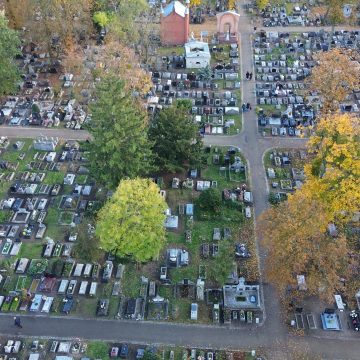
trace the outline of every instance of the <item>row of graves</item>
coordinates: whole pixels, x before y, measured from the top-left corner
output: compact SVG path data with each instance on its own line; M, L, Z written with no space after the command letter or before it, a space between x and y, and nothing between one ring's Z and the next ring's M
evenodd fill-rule
M92 298L93 311L91 315L108 316L110 303L116 302L119 298L121 280L124 269L123 265L114 263L110 260L103 263L78 263L73 258L73 247L79 235L77 226L83 221L84 214L93 211L106 196L98 197L99 191L93 181L89 180L85 155L76 141L68 141L61 146L58 139L39 137L27 148L24 141L16 141L12 145L8 139L2 139L2 158L18 159L12 162L1 160L0 180L8 189L0 203L0 212L4 215L0 224L0 258L4 264L7 260L11 265L10 269L0 275L0 311L27 311L38 313L60 312L67 315L77 306L81 307L82 297ZM94 232L94 227L87 223L87 236L90 238Z
M190 100L192 105L191 113L204 134L219 134L228 133L231 127L235 126L235 120L239 115L239 92L240 88L239 69L239 56L237 43L229 45L215 45L209 49L212 60L200 66L199 70L186 67L186 55L172 55L160 57L156 68L151 71L153 86L148 96L148 112L153 115L164 107L171 106L177 99L185 99ZM197 42L199 47L208 43Z
M30 341L25 341L21 338L15 338L5 337L1 340L0 349L1 356L3 360L10 358L14 360L20 359L33 360L51 359L58 360L74 360L72 359L87 360L94 359L94 349L92 342L88 342L78 339L50 339L48 340L35 338ZM102 352L98 351L97 357L103 356L108 358L137 359L144 359L148 356L157 357L170 360L179 359L203 360L226 357L230 359L241 359L246 354L238 352L236 353L230 352L216 351L212 349L188 348L169 348L159 347L152 345L144 346L144 345L115 342L104 343Z
M332 48L337 47L360 50L360 31L336 31L332 34L324 31L314 32L304 32L300 34L294 34L262 31L254 38L254 56L257 104L259 109L259 125L262 130L268 129L273 136L299 136L303 134L300 128L304 129L314 124L318 110L321 106L321 100L317 94L309 91L304 80L309 76L316 63L313 57L314 53L321 51L327 51ZM356 91L343 103L339 105L342 112L358 113L360 105L360 92Z
M22 52L18 57L17 61L22 75L22 80L19 85L16 95L7 97L0 105L0 124L3 123L13 126L19 126L23 125L52 127L65 126L65 127L77 130L81 129L83 124L89 120L84 106L89 98L86 90L82 90L83 99L82 104L76 101L73 93L74 87L83 86L77 82L77 77L70 73L64 73L60 62L51 59L48 53L42 52L35 44L31 44L22 48Z

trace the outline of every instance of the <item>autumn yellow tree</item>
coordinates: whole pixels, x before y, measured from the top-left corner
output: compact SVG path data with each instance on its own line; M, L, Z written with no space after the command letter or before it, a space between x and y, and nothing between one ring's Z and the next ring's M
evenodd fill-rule
M138 92L143 95L149 91L151 87L151 79L149 73L142 69L138 58L133 49L131 49L120 42L110 40L102 47L101 59L98 63L97 73L100 77L111 74L111 75L119 78L125 81L125 88L128 90L133 90Z
M318 92L322 100L322 113L325 114L339 110L339 104L344 101L351 92L360 85L360 67L358 62L353 60L351 52L343 49L337 49L337 48L327 52L322 52L315 56L318 65L313 68L311 76L307 80L311 90Z
M305 275L307 290L306 295L317 295L325 299L330 299L336 289L341 287L340 279L347 276L347 246L345 237L331 238L327 235L326 230L330 218L319 201L309 198L299 190L295 195L290 196L289 200L265 211L260 218L259 229L263 244L267 250L266 265L266 278L275 285L280 293L284 295L287 289L297 290L297 275ZM298 292L299 296L306 293Z
M191 0L190 2L190 6L200 6L202 4L202 0Z
M306 182L301 190L310 198L315 198L321 201L328 215L334 220L348 219L353 216L354 212L359 210L360 204L360 118L347 114L335 114L335 115L322 118L317 125L315 133L310 139L308 143L308 151L314 155L313 161L305 166Z
M259 10L264 10L269 3L269 0L256 0L256 6L257 6Z
M229 10L235 10L236 8L236 0L228 0L228 6Z
M312 154L311 160L305 167L306 183L290 197L288 201L266 211L262 214L259 225L259 234L268 252L266 264L266 273L268 278L283 293L288 286L296 287L296 275L305 275L308 289L307 294L316 294L328 300L337 288L338 291L342 286L341 278L348 279L351 262L348 256L348 246L343 229L345 223L360 209L360 118L345 114L335 114L319 120L315 133L308 142L308 151ZM327 233L328 223L335 223L338 227L340 235L336 238L330 237Z
M30 0L31 10L29 14L30 18L27 22L28 32L30 40L45 46L50 53L54 53L58 56L60 52L68 50L72 51L81 38L85 38L89 35L89 31L92 25L91 12L93 4L93 0Z

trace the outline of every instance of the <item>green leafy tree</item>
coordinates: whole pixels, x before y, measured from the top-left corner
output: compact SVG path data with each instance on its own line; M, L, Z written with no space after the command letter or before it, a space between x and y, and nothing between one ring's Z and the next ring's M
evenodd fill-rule
M121 40L124 40L129 43L138 41L142 30L139 26L138 22L141 14L144 14L148 9L148 4L146 0L114 0L110 1L103 1L100 9L109 13L110 17L109 28L109 32L108 36Z
M20 41L17 32L13 30L8 27L8 23L4 16L0 15L0 95L9 94L16 90L17 83L20 79L19 71L14 59L16 55L20 53Z
M199 197L196 202L196 204L201 210L206 211L218 213L220 211L222 198L221 200L221 194L219 190L214 188L209 188L209 189L202 191Z
M156 158L156 162L161 170L173 172L183 169L184 164L188 163L192 165L198 164L201 156L202 142L198 132L198 128L193 122L188 113L187 106L179 106L175 105L160 112L154 120L149 129L149 138L153 143L152 149Z
M101 245L104 250L119 256L124 256L131 255L138 262L144 262L149 260L158 256L165 243L165 230L164 226L166 205L165 201L159 193L159 187L149 179L143 179L138 178L130 180L123 180L111 198L98 213L98 219L96 227L96 233L100 240Z
M121 179L126 178L134 178L138 176L145 175L151 170L152 157L149 143L147 137L147 117L146 113L134 99L132 95L125 90L125 83L117 77L105 76L98 85L96 89L96 95L97 99L91 107L92 116L92 120L88 127L93 139L87 146L89 151L90 165L90 169L94 177L101 183L114 188L118 185Z
M210 81L212 78L212 74L213 74L212 70L208 64L205 68L199 70L199 76L201 80Z
M95 12L93 16L93 20L95 24L103 28L104 27L108 25L110 20L106 12L100 11L99 12Z

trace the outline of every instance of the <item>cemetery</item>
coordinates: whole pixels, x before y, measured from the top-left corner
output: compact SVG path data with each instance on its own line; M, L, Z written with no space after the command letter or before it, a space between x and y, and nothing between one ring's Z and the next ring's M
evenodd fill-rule
M360 49L360 32L343 30L332 33L321 30L317 32L285 33L287 32L262 31L256 34L253 42L254 54L257 106L259 130L265 135L280 136L309 136L309 129L315 124L317 114L321 106L321 100L317 94L309 91L306 81L316 63L313 57L315 53L333 48ZM340 111L357 114L360 106L358 91L354 91L340 107ZM353 60L355 67L357 60Z
M221 262L225 246L230 249L231 273L230 284L238 284L240 276L251 282L258 281L258 267L253 232L251 192L248 188L245 161L236 148L206 148L203 153L203 169L192 169L156 180L169 207L166 224L168 245L157 261L152 261L139 269L131 261L104 254L99 262L83 262L75 251L80 229L91 234L93 226L80 227L83 221L90 221L85 217L106 199L107 192L98 188L86 171L86 156L77 142L62 142L57 139L39 138L35 140L9 141L9 145L1 153L1 160L8 165L1 170L0 230L0 243L2 265L5 269L0 284L0 311L14 311L40 313L77 314L81 316L101 316L132 319L190 321L190 307L195 301L198 308L197 322L223 321L224 300L221 291L215 304L206 295L213 289L220 289L227 280L218 278L215 269L224 266ZM218 210L200 209L199 195L209 190L214 191L220 202ZM218 307L217 318L213 318L214 305ZM239 246L246 252L239 253Z
M123 293L127 299L123 302L121 316L130 319L149 319L179 321L184 322L195 321L207 323L224 321L223 312L224 301L221 289L224 283L238 284L241 275L255 284L258 280L258 274L252 220L245 216L245 207L251 212L251 205L245 203L241 196L232 199L223 197L222 192L226 189L242 194L247 189L245 167L242 172L242 181L231 180L231 166L225 166L235 159L229 157L236 149L207 148L204 155L207 165L200 171L192 171L161 179L157 179L166 193L166 200L169 207L168 217L177 218L173 226L167 227L168 246L160 256L159 261L147 263L142 269L137 269L134 264L128 264L124 274ZM200 210L198 197L203 191L216 190L222 200L220 213ZM230 262L229 272L224 279L217 277L217 268L224 266L224 261ZM236 256L236 243L242 243L248 249L248 256ZM256 317L261 318L261 307L251 310L254 321ZM226 260L221 259L225 248L229 248ZM240 317L229 320L240 325ZM194 320L191 309L196 307L196 320ZM218 309L218 317L214 316L214 307ZM140 310L145 307L145 316ZM202 187L196 186L201 181ZM189 182L188 175L193 176ZM238 151L235 155L240 158Z

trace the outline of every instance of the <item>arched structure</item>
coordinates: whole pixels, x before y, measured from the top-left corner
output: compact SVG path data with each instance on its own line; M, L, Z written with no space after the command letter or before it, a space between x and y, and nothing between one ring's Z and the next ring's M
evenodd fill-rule
M217 16L217 31L218 39L220 43L238 43L238 32L240 16L239 14L233 11L227 11L225 12L219 13L215 16Z

